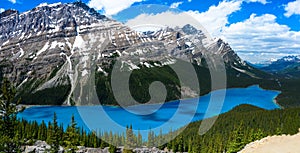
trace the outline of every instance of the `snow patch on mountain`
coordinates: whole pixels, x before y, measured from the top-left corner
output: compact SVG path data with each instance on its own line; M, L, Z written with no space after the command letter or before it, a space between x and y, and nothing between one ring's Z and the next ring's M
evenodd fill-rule
M77 49L79 49L83 47L84 47L84 43L85 43L83 39L79 34L78 37L77 35L73 45L73 49L79 48Z
M42 3L37 6L37 8L42 7L46 7L44 6L51 7L55 7L62 4L61 2L57 2L59 3L54 3L50 4L46 3Z
M49 47L49 42L46 42L46 43L41 50L39 50L36 54L36 56L38 56L42 53L46 51L50 46Z

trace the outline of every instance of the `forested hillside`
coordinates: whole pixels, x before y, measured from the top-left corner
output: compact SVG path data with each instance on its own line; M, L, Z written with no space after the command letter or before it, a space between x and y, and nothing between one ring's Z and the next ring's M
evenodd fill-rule
M181 152L192 152L196 153L201 152L205 153L209 152L211 153L232 152L236 152L242 149L247 144L255 140L257 140L269 135L286 134L293 134L297 133L300 126L300 108L293 108L282 110L276 110L268 111L249 105L241 105L227 113L220 115L213 127L205 134L201 137L198 133L201 121L192 123L180 134L172 141L158 148L162 149L167 148L170 150ZM171 135L176 134L177 131L170 131L170 133L166 135L155 135L151 132L149 132L148 138L142 138L141 134L135 135L132 130L132 126L128 126L125 133L114 134L111 132L102 133L98 131L90 132L84 130L76 126L76 122L74 118L70 119L71 123L67 129L63 129L63 125L58 125L56 119L55 115L51 123L43 123L39 125L35 122L28 122L24 120L20 121L14 126L15 136L15 141L23 145L31 145L37 140L42 140L47 142L53 146L63 146L67 148L73 148L77 146L95 147L96 148L100 147L102 148L107 147L116 148L113 146L102 140L105 140L117 146L124 146L128 148L134 148L143 146L154 147L160 142L171 137ZM3 137L1 139L3 142Z

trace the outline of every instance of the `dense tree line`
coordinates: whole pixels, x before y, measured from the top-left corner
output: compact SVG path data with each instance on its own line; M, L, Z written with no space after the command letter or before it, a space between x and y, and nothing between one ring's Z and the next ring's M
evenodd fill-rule
M276 110L268 111L248 105L242 105L225 114L220 115L213 127L207 133L202 136L198 134L199 128L201 121L192 123L183 131L170 131L167 135L159 134L157 136L154 132L150 130L148 136L147 141L143 141L141 134L134 134L133 132L132 125L127 127L126 133L118 134L114 134L111 132L102 133L98 132L87 132L80 128L76 127L76 123L73 116L71 120L71 123L65 131L62 125L57 125L56 117L54 116L52 122L47 125L44 123L38 124L35 122L28 122L24 120L20 121L15 129L16 139L19 140L24 140L27 144L32 143L36 140L43 140L50 144L54 150L57 149L57 146L62 146L71 152L77 150L76 146L99 147L110 147L109 149L114 152L117 148L114 146L124 146L125 148L124 152L132 152L133 148L144 146L152 147L157 146L163 141L170 139L174 135L180 132L176 138L168 143L158 147L162 149L167 148L174 151L181 152L202 153L200 152L210 153L227 152L231 153L239 151L247 144L251 142L262 138L269 135L288 134L293 134L297 133L300 126L300 108L293 108L282 110Z
M281 110L275 110L269 111L258 108L248 105L243 105L237 107L231 111L227 113L220 115L213 127L204 135L200 136L198 133L201 121L192 123L180 134L173 140L169 143L162 146L162 148L167 147L176 151L182 152L183 151L187 152L200 153L207 153L236 152L240 150L247 144L251 142L262 138L269 135L288 134L293 134L297 133L300 126L300 108L292 108Z
M53 121L48 123L42 122L40 125L36 122L29 122L25 120L20 120L15 128L15 132L17 140L21 140L23 145L33 145L36 140L40 140L45 141L51 146L51 152L57 152L60 146L64 147L68 152L74 152L78 149L77 146L82 146L98 148L99 147L105 147L109 146L107 142L102 141L95 132L88 132L82 129L77 127L76 120L75 122L74 116L72 116L70 125L65 129L64 129L62 124L58 125L56 113L54 114Z
M102 148L109 147L110 152L114 152L117 150L117 146L124 146L127 152L131 152L134 148L143 146L145 143L142 138L140 134L135 135L131 126L126 128L126 133L118 134L113 134L111 131L102 133L94 131L90 132L78 127L74 118L74 116L72 116L70 125L65 129L64 129L62 124L58 125L57 118L56 114L54 114L52 122L47 123L43 122L39 125L36 121L32 122L29 122L25 120L17 121L13 131L15 131L14 136L14 140L21 145L33 145L36 140L40 140L45 141L52 146L50 152L56 152L59 150L59 146L62 146L68 152L74 152L78 150L77 146L82 146L96 148Z

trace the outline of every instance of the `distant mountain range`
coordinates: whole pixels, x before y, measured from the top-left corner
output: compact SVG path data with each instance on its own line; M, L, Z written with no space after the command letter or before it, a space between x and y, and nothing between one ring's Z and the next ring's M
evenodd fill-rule
M110 77L113 65L118 58L122 64L120 71L133 71L136 76L132 76L130 84L132 92L137 94L136 99L144 102L149 99L148 88L151 81L158 80L164 82L168 91L167 101L180 98L181 93L178 79L168 65L176 64L179 60L192 63L196 68L202 88L201 92L208 92L210 87L209 81L210 77L206 59L210 58L214 63L214 57L218 56L224 59L227 71L232 84L242 78L257 79L264 78L268 75L243 62L227 43L220 39L206 40L209 38L201 31L188 24L184 27L174 28L166 28L153 32L139 33L118 22L98 13L80 1L66 4L61 3L40 5L29 11L21 13L15 10L7 10L0 14L0 60L1 76L7 77L18 86L19 94L25 104L80 105L77 101L71 98L76 91L79 95L85 92L83 87L89 84L89 78L94 77L92 71L96 70L96 90L101 104L116 104L110 85ZM186 86L186 96L191 97L200 92L194 90ZM245 81L238 81L242 85L250 85Z
M271 63L267 66L259 68L264 71L268 72L284 77L300 77L300 56L286 56Z

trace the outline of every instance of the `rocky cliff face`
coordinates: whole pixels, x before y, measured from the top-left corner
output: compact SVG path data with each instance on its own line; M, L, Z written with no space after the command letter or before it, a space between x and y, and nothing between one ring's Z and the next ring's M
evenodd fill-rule
M0 18L0 64L3 75L13 81L18 87L22 94L30 94L62 86L67 86L64 97L65 104L69 105L73 102L69 99L78 85L83 86L87 83L94 69L107 75L106 69L111 65L115 58L119 58L122 62L122 69L127 70L139 69L141 65L148 67L158 67L164 65L174 64L177 59L193 62L199 65L203 64L202 60L206 57L215 55L222 56L227 66L237 67L246 66L230 47L228 44L219 39L209 41L209 43L202 41L207 38L202 31L196 29L189 24L181 28L166 28L155 32L141 33L134 31L118 22L101 15L81 2L76 2L67 4L42 4L31 10L23 13L12 10L1 13ZM80 93L84 91L79 90Z

